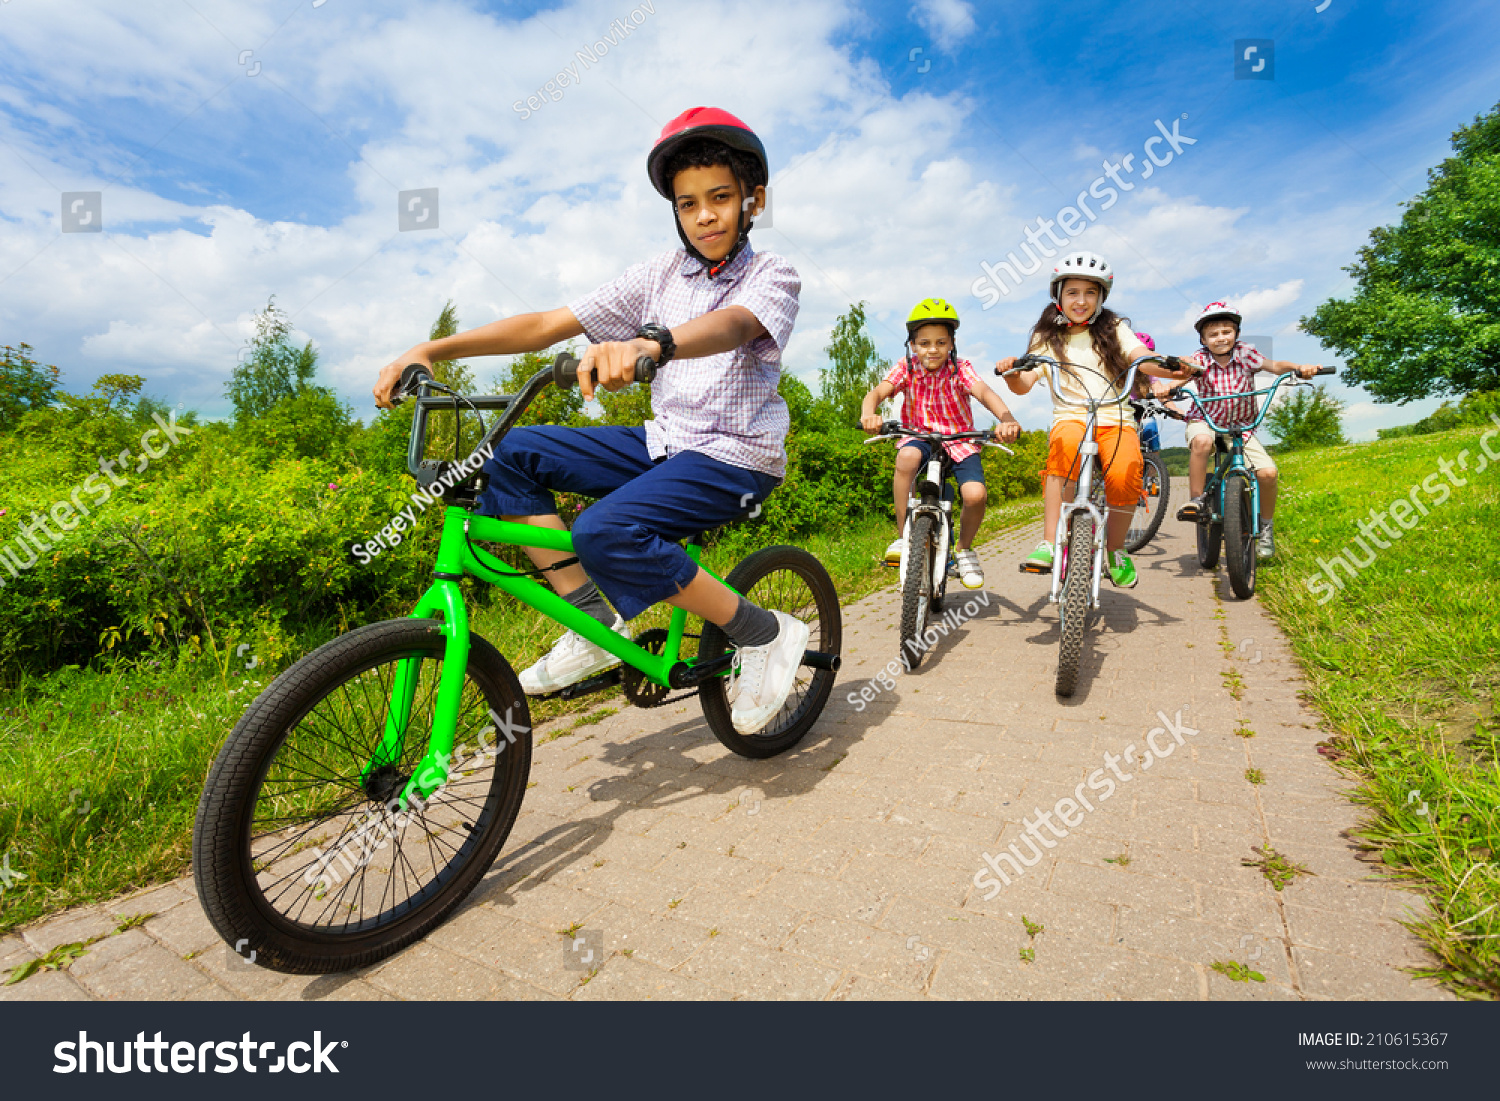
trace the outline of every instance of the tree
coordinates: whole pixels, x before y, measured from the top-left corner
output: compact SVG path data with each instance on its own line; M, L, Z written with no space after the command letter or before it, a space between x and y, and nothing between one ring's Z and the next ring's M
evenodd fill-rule
M1451 135L1455 154L1430 171L1427 189L1407 204L1399 225L1375 228L1355 263L1346 269L1358 283L1352 299L1330 299L1302 322L1302 327L1347 361L1343 381L1365 387L1378 401L1403 403L1430 395L1460 394L1500 388L1500 105Z
M9 431L26 411L49 406L59 398L60 368L42 364L33 359L31 346L21 342L16 348L6 345L0 348L0 431Z
M139 394L145 383L144 376L123 374L106 374L100 376L93 385L92 393L105 402L105 410L111 412L116 409L115 403L119 401L121 411L128 411L132 398Z
M234 368L226 392L233 404L236 422L262 416L280 401L312 388L330 397L332 390L313 386L312 380L316 372L317 354L310 340L299 349L290 340L293 327L290 318L276 305L273 294L264 310L255 317L256 335L248 341L240 364Z
M1342 431L1341 420L1343 404L1320 386L1311 389L1299 388L1289 396L1277 401L1267 415L1264 423L1277 439L1277 451L1282 452L1318 447L1339 446L1347 443Z
M476 386L474 378L467 366L460 362L451 360L438 360L433 362L433 373L436 380L461 394L474 394ZM448 300L430 330L429 339L434 341L456 334L459 330L459 323L454 303Z
M867 392L877 384L889 366L889 361L882 359L866 329L865 302L852 305L834 324L830 345L824 349L831 365L820 370L820 400L827 403L833 426L857 428L862 400Z

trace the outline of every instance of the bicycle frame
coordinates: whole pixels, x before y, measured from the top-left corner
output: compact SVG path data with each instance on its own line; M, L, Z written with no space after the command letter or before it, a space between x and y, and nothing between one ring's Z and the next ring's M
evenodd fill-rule
M1075 513L1086 510L1094 519L1094 538L1090 606L1099 608L1108 514L1101 515L1091 500L1093 477L1099 450L1095 436L1099 409L1107 405L1118 405L1126 401L1132 390L1139 365L1144 362L1161 362L1165 357L1148 355L1133 362L1122 384L1117 387L1121 395L1113 399L1090 399L1084 408L1086 412L1085 429L1079 452L1079 471L1074 500L1062 502L1053 543L1055 560L1049 597L1049 603L1058 603L1068 554L1070 522ZM1056 404L1078 408L1077 404L1061 394L1054 377L1056 370L1067 366L1048 356L1030 355L1029 359L1047 364L1053 368L1043 374Z
M688 612L674 607L662 655L652 653L576 607L526 573L497 561L490 565L478 559L471 540L573 553L571 533L474 514L466 509L452 505L445 509L443 529L434 571L436 579L411 612L411 618L439 618L444 639L444 658L427 752L416 767L401 797L403 805L414 795L425 800L446 781L470 649L467 609L459 582L464 575L484 580L622 660L652 682L665 687L683 687L683 676L672 672L683 663L680 654ZM382 739L363 774L400 759L413 704L419 658L399 662L394 680L392 701ZM723 579L701 563L701 543L689 542L685 548L691 559L722 584ZM685 663L689 670L697 666L696 659Z
M1215 516L1222 517L1226 507L1225 486L1228 474L1241 469L1251 475L1253 534L1260 535L1260 517L1259 480L1244 458L1244 433L1259 427L1270 409L1277 389L1290 378L1292 374L1282 374L1267 388L1205 398L1192 391L1184 391L1183 395L1191 400L1203 416L1205 424L1215 433L1216 443L1215 462L1204 483L1204 496L1216 502ZM1218 402L1262 395L1272 395L1261 407L1253 422L1244 426L1222 427L1214 420L1206 406Z

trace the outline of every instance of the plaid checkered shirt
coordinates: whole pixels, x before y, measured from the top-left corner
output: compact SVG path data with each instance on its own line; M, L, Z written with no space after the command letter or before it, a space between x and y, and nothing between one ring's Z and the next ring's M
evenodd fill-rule
M1232 351L1228 365L1220 366L1205 346L1188 359L1205 368L1205 373L1196 380L1197 391L1202 399L1248 391L1254 389L1254 372L1268 361L1254 346L1237 341ZM1208 409L1213 421L1226 429L1250 424L1258 414L1255 397L1210 402ZM1187 421L1205 421L1203 413L1195 403L1185 415ZM1246 429L1244 435L1248 438L1254 431Z
M790 426L789 410L777 391L783 354L799 309L800 276L786 260L771 253L758 254L748 245L717 277L710 280L702 263L680 248L631 267L618 278L568 305L591 343L631 340L644 323L658 323L670 329L715 310L737 305L750 310L768 334L729 351L705 357L672 360L658 372L650 387L654 420L645 422L648 450L653 459L691 450L732 465L781 478L786 474L785 438Z
M959 359L956 365L947 361L934 372L913 364L910 356L901 358L882 380L892 386L895 394L904 395L901 419L903 423L939 433L954 433L974 430L970 401L971 388L980 382L969 360ZM955 441L943 444L954 463L982 451L982 445L973 441ZM910 440L902 439L897 446L903 446Z

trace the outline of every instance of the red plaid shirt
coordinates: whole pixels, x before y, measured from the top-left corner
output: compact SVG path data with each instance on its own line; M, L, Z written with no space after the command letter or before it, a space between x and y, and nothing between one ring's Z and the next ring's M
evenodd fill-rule
M902 357L882 380L892 386L895 394L904 395L901 419L903 423L940 433L973 432L974 426L969 399L971 391L980 381L969 360L959 359L956 366L950 362L933 371L912 363L910 357ZM983 446L973 441L954 441L943 445L954 463L981 452ZM897 446L904 446L910 439L902 439Z
M1188 359L1206 369L1204 374L1196 380L1197 391L1203 399L1254 390L1254 373L1267 362L1254 346L1237 341L1226 366L1220 366L1205 346ZM1254 421L1258 411L1254 396L1213 402L1206 407L1214 423L1226 428L1247 425ZM1205 421L1203 413L1195 403L1185 417L1186 421ZM1248 438L1254 432L1246 430L1244 434Z

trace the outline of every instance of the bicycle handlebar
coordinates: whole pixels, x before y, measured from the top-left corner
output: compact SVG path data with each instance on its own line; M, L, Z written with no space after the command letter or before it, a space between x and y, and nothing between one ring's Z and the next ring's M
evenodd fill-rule
M577 383L577 373L580 361L577 357L564 353L558 356L553 365L553 382L559 389L568 389ZM656 361L647 355L642 355L635 361L633 382L648 383L654 379L657 368ZM591 369L590 376L597 378L597 372Z
M408 448L408 470L419 484L426 485L450 465L445 462L431 462L424 459L428 416L434 410L453 409L456 419L464 408L478 412L482 410L503 410L501 417L483 436L466 460L458 460L456 451L461 433L455 433L455 455L452 466L475 466L469 475L449 485L449 491L467 484L480 472L474 458L498 442L513 427L536 397L550 384L565 390L576 383L579 360L568 353L559 353L551 367L543 368L530 377L516 394L470 396L458 394L435 380L429 368L420 364L409 364L403 371L391 397L392 404L396 405L411 396L416 402ZM649 382L655 375L658 365L649 356L641 356L634 365L636 382Z

